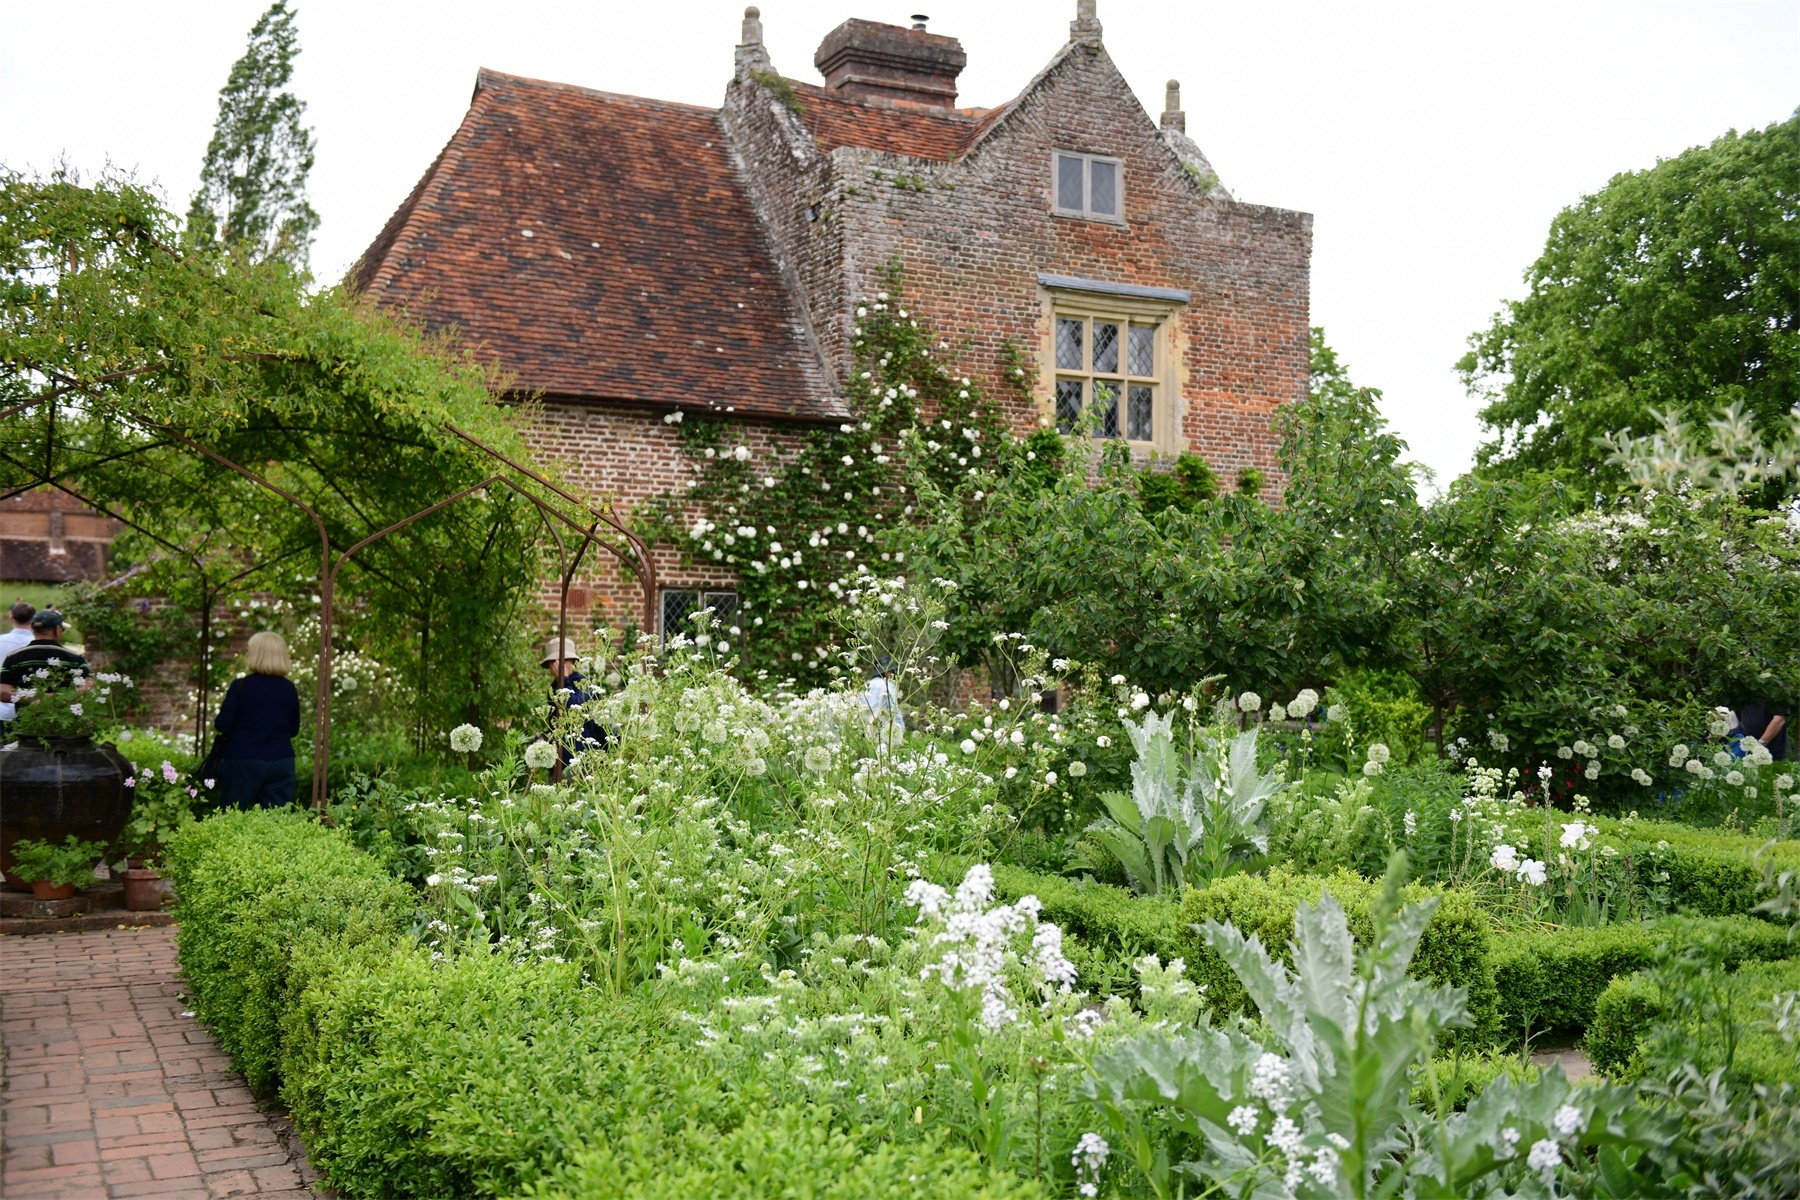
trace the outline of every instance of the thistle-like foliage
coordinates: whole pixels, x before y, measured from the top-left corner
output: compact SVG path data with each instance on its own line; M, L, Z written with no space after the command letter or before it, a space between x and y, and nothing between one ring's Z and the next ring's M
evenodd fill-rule
M1090 827L1090 834L1120 860L1135 891L1152 895L1189 883L1197 885L1251 866L1268 844L1260 826L1267 799L1282 787L1276 776L1257 770L1255 730L1229 737L1202 737L1200 753L1187 771L1172 734L1173 715L1160 716L1150 711L1139 724L1125 723L1138 755L1132 766L1132 795L1110 792L1101 796L1110 815Z
M1297 911L1291 968L1274 960L1257 938L1212 921L1202 932L1253 996L1274 1039L1264 1046L1239 1028L1154 1032L1097 1054L1085 1091L1158 1196L1178 1195L1187 1177L1230 1194L1262 1197L1411 1195L1546 1194L1560 1177L1593 1184L1589 1169L1613 1172L1598 1194L1638 1180L1624 1151L1654 1143L1652 1119L1633 1107L1629 1088L1572 1088L1559 1069L1551 1068L1529 1086L1501 1080L1461 1113L1423 1113L1408 1100L1412 1071L1429 1059L1443 1030L1467 1022L1465 992L1415 981L1406 972L1437 901L1424 901L1396 913L1399 877L1394 874L1385 893L1374 946L1356 947L1343 910L1330 895Z

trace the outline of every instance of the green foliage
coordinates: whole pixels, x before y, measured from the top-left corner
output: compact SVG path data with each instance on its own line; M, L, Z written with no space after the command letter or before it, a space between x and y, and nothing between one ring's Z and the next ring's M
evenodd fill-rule
M1172 734L1173 715L1144 714L1141 725L1125 724L1138 755L1131 767L1133 794L1102 793L1108 816L1089 828L1088 834L1117 858L1136 892L1153 895L1186 885L1202 886L1215 879L1255 867L1267 849L1267 838L1261 831L1264 805L1281 788L1276 775L1258 770L1255 729L1229 737L1222 729L1202 736L1185 771Z
M301 508L207 456L206 450L242 464L315 511L338 551L493 475L496 463L453 431L462 430L518 460L530 459L521 431L533 410L493 403L505 381L454 345L334 287L312 292L288 264L185 245L172 217L149 191L110 175L86 185L68 172L38 179L7 171L0 179L0 407L28 406L0 421L0 484L10 489L61 479L145 528L120 538L120 555L141 569L132 579L189 613L211 604L219 625L232 600L273 593L283 601L279 624L299 647L318 614L319 526ZM522 715L526 691L515 653L543 561L542 517L525 499L496 488L458 502L360 550L340 574L336 600L346 644L400 672L413 692L389 707L434 733L477 715L484 720ZM190 643L221 674L230 666L214 651ZM269 620L272 610L244 607L243 622Z
M20 839L11 846L13 862L12 874L28 882L47 881L57 887L73 884L92 883L94 868L107 847L103 843L83 841L71 833L60 846L46 840Z
M126 786L130 789L131 807L130 817L118 840L118 851L132 858L144 859L153 866L158 864L168 842L202 813L214 807L216 779L212 783L183 773L165 758L158 770L143 767Z
M1371 802L1375 789L1370 778L1351 778L1327 772L1315 772L1273 797L1269 807L1269 858L1299 873L1324 875L1347 869L1366 875L1377 875L1396 847L1396 825L1388 814Z
M168 845L166 867L175 884L182 970L194 992L194 1007L256 1093L270 1095L278 1083L284 1038L281 1020L294 1001L293 963L306 953L337 954L337 945L395 942L411 920L416 903L411 891L381 870L373 860L355 852L344 835L295 812L233 811L185 827Z
M188 217L188 235L201 245L219 242L255 257L279 256L302 265L319 218L306 198L305 185L314 161L315 143L311 131L301 123L305 105L287 89L299 49L294 17L285 0L277 0L252 27L246 52L235 64L220 94L219 112L201 171L201 186L193 198Z
M766 89L790 112L796 116L802 116L805 110L803 104L789 81L778 72L771 70L750 71L750 77Z
M1352 933L1365 945L1374 937L1379 886L1347 871L1324 877L1298 875L1278 866L1261 876L1235 876L1183 894L1180 911L1184 928L1211 922L1229 923L1247 936L1255 935L1272 953L1285 960L1294 937L1297 911L1329 892L1346 914ZM1411 966L1420 979L1465 990L1470 1032L1451 1036L1472 1045L1486 1045L1493 1034L1497 1001L1487 916L1469 895L1410 884L1403 894L1409 904L1433 900L1431 919L1424 929ZM1190 974L1205 987L1208 1007L1220 1014L1251 1011L1252 996L1246 992L1227 961L1206 941L1190 934L1185 947Z
M1217 477L1203 457L1183 450L1167 473L1147 469L1137 479L1137 490L1140 507L1145 517L1153 517L1164 510L1171 509L1191 515L1219 494ZM1060 441L1053 453L1060 454ZM1260 477L1256 486L1260 490Z
M1529 1036L1576 1033L1591 1027L1599 998L1614 979L1651 967L1668 948L1703 939L1716 939L1727 968L1744 961L1784 959L1800 951L1779 927L1744 916L1706 919L1668 918L1651 923L1581 928L1554 928L1533 932L1496 935L1491 944L1492 969L1499 996L1498 1017L1503 1038L1508 1042Z
M1401 671L1390 669L1361 669L1342 672L1325 692L1326 711L1340 713L1342 722L1335 717L1326 724L1320 739L1321 753L1344 764L1347 770L1360 770L1366 748L1374 742L1389 746L1391 767L1405 767L1421 760L1421 756L1436 753L1425 737L1434 715L1413 679Z
M1433 911L1434 901L1399 907L1399 865L1376 903L1371 938L1357 947L1346 915L1329 893L1296 911L1293 970L1272 959L1259 938L1211 920L1203 938L1254 999L1262 1020L1259 1039L1234 1026L1146 1034L1095 1055L1085 1091L1156 1196L1186 1195L1188 1180L1232 1194L1296 1194L1360 1198L1400 1193L1459 1197L1487 1180L1510 1193L1541 1167L1544 1181L1586 1191L1592 1159L1624 1183L1661 1130L1655 1117L1633 1109L1633 1092L1622 1088L1573 1089L1558 1069L1527 1085L1502 1077L1462 1112L1421 1113L1408 1103L1412 1073L1429 1062L1439 1036L1468 1021L1461 989L1428 985L1411 976L1411 960ZM1523 1161L1518 1147L1526 1143L1555 1151L1550 1163Z
M1152 953L1166 960L1180 957L1187 944L1179 906L1171 896L1138 897L1125 888L1027 871L997 864L993 872L998 894L1010 902L1028 894L1038 897L1045 918L1056 922L1075 938L1066 948L1085 985L1103 990L1125 990L1129 980L1129 965Z
M795 1106L750 1116L741 1125L725 1131L691 1125L669 1133L630 1127L608 1144L580 1152L556 1176L523 1194L541 1200L685 1200L699 1196L740 1200L795 1194L798 1188L815 1200L858 1200L911 1195L958 1200L994 1200L1041 1195L1037 1188L1008 1174L986 1169L970 1151L935 1138L912 1145L876 1144L871 1148L832 1126L824 1114Z
M1623 430L1600 440L1603 448L1609 451L1605 464L1622 470L1631 483L1642 489L1682 490L1693 485L1734 497L1780 494L1788 477L1800 468L1800 408L1789 413L1784 427L1780 424L1765 438L1741 402L1733 401L1701 431L1671 413L1651 411L1660 424L1659 431L1635 437Z
M1646 434L1656 427L1653 409L1702 423L1734 403L1742 405L1765 434L1785 423L1800 382L1800 236L1795 181L1800 178L1799 115L1759 131L1732 133L1639 172L1622 174L1554 219L1545 251L1527 273L1530 295L1505 307L1459 365L1471 392L1487 400L1481 418L1495 436L1477 455L1483 473L1514 478L1535 470L1570 472L1584 498L1624 482L1621 470L1604 465L1595 440L1619 430Z
M1785 1034L1776 1027L1775 1001L1783 994L1800 993L1800 961L1745 962L1732 972L1716 962L1693 961L1698 946L1691 942L1684 952L1672 954L1654 969L1613 979L1598 999L1585 1044L1595 1067L1618 1079L1661 1078L1688 1062L1704 1074L1723 1069L1737 1085L1789 1085L1800 1089L1800 1062L1791 1027Z
M56 605L72 625L82 630L85 653L93 661L103 661L107 670L133 681L144 677L177 650L182 622L176 609L137 602L128 592L86 581L71 584ZM134 682L123 684L121 710L128 712L138 693Z

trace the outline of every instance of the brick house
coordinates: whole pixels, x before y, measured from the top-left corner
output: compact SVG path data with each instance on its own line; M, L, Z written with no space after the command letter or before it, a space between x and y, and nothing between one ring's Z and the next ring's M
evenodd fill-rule
M694 107L481 71L462 125L350 274L353 286L483 348L543 403L535 448L620 509L684 487L692 472L665 417L676 409L726 414L758 456L775 451L798 423L840 420L839 382L849 370L855 305L881 288L888 263L904 264L908 305L957 346L956 364L998 398L1005 346L1026 346L1041 366L1036 396L1005 401L1015 429L1072 421L1106 384L1101 433L1125 438L1143 461L1197 451L1227 480L1254 466L1275 486L1273 414L1307 391L1311 216L1235 200L1189 137L1173 80L1159 121L1149 117L1108 55L1092 0L1079 0L1068 42L1018 96L994 108L957 107L957 78L967 58L952 36L850 19L827 35L814 57L823 85L782 78L767 57L758 10L748 9L721 107ZM682 563L666 548L659 562L668 614L730 589L733 577ZM606 569L570 598L572 609L623 623L637 598Z

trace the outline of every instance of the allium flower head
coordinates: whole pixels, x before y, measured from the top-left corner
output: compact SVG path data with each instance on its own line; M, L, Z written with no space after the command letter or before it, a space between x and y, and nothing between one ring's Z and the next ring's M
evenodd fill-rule
M1072 760L1068 765L1068 774L1073 778L1080 778L1085 776L1087 772L1087 766L1082 760Z
M817 774L822 774L830 770L832 765L832 756L830 750L823 746L813 746L806 749L803 760L806 769Z
M1287 706L1287 711L1290 717L1297 719L1304 719L1317 708L1319 700L1318 694L1309 688L1301 690Z
M555 747L545 740L537 740L528 745L524 752L524 760L528 768L538 770L547 770L554 766L557 757Z
M1727 772L1725 776L1726 782L1731 785L1740 787L1744 785L1746 777L1739 771L1734 769Z
M1369 746L1367 752L1368 761L1384 764L1391 760L1391 750L1385 743L1377 742Z
M1252 691L1246 691L1239 696L1237 701L1239 709L1245 713L1256 712L1262 708L1262 699L1258 694Z
M450 734L450 745L453 752L460 753L473 753L480 750L483 739L482 730L471 724L463 724L453 729Z

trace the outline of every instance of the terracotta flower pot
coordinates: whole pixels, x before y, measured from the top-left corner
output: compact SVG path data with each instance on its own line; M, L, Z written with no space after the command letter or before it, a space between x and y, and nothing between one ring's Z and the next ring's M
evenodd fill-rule
M130 911L159 911L172 896L171 883L157 870L133 867L124 873L123 891L125 906Z
M31 886L34 897L39 900L63 900L71 898L76 894L76 884L57 885L46 879L33 881Z

